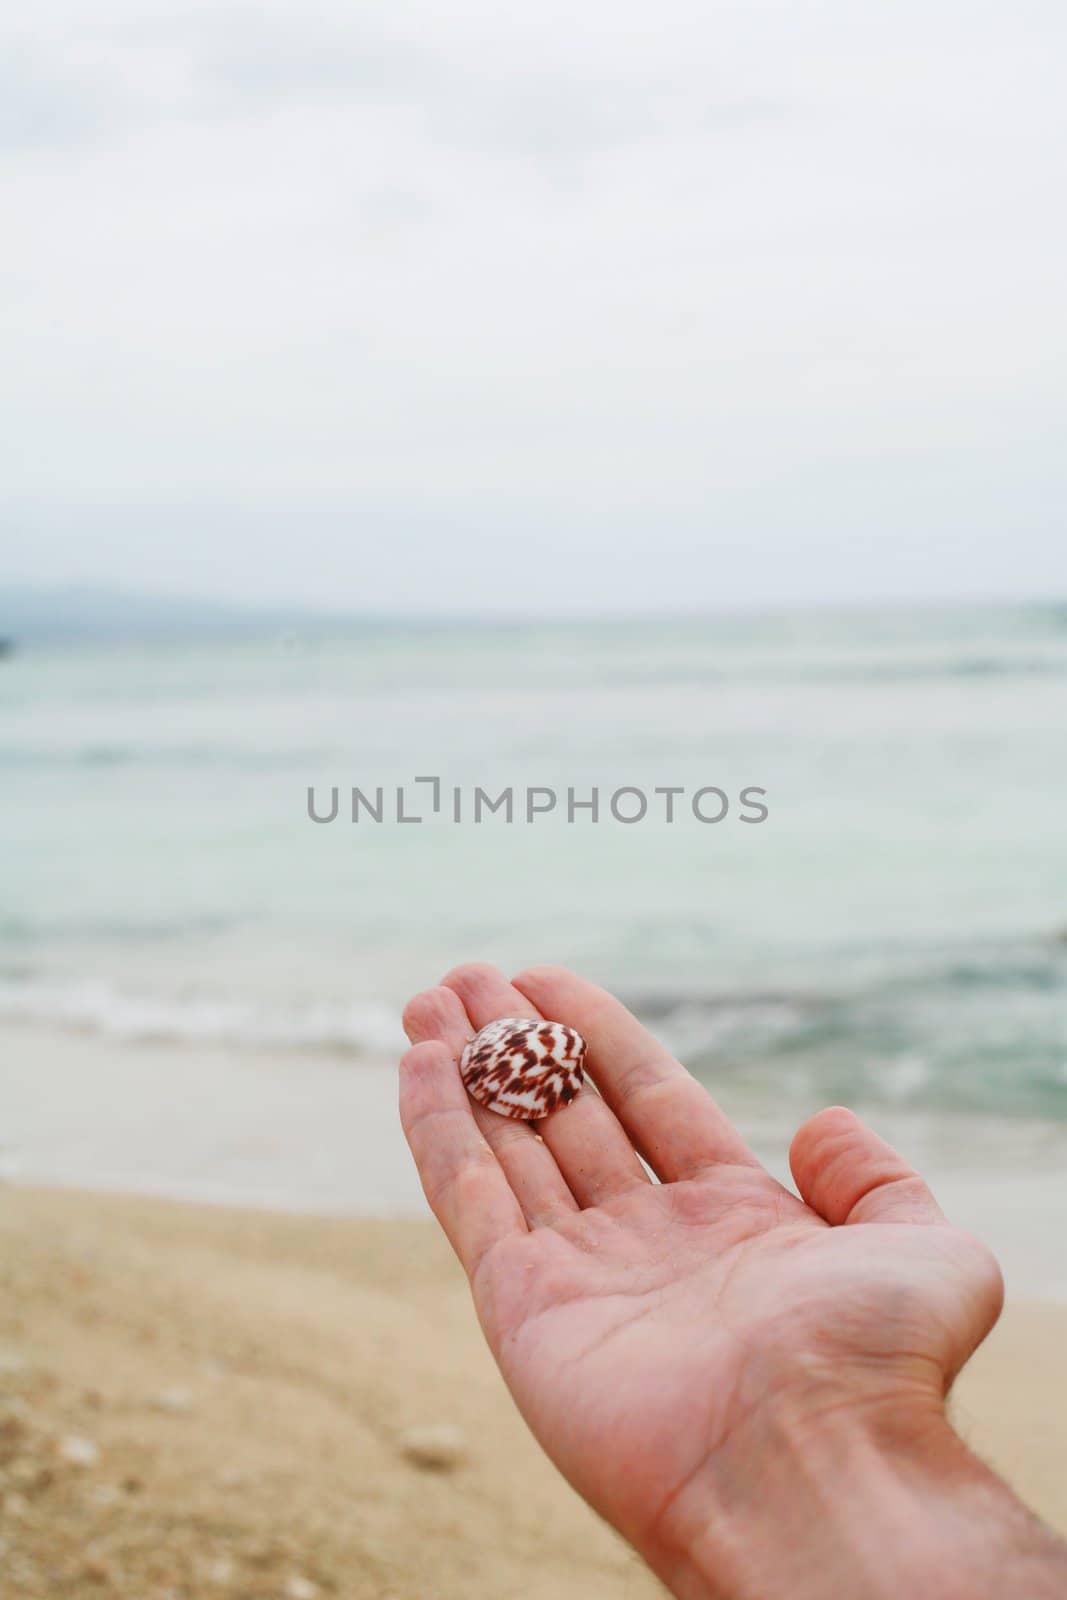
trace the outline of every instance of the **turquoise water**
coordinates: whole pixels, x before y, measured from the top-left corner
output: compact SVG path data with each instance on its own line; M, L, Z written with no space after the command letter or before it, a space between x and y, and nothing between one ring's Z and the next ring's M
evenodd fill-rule
M395 1011L407 994L462 958L569 962L621 990L698 1070L775 1100L854 1099L1009 1114L1067 1116L1067 607L1041 606L510 626L404 624L29 647L0 663L0 755L4 824L0 926L0 1014L53 1026L169 1041L177 1052L222 1039L236 1051L287 1046L378 1056L400 1043ZM532 822L468 817L474 789L555 787L561 808ZM649 816L636 824L561 815L569 785L580 800L630 785L650 795ZM346 820L351 785L391 801L399 784L421 825ZM723 789L731 811L714 826L693 817L688 796L707 785ZM767 821L742 823L737 797L746 786L766 790ZM306 816L309 784L323 806L339 787L339 820L319 827ZM673 785L686 791L669 825L652 790ZM443 810L434 816L419 774L441 777ZM451 791L459 787L467 820L450 821Z

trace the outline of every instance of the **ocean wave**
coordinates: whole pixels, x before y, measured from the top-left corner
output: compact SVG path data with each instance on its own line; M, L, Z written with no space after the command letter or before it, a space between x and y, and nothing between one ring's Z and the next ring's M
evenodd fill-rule
M877 976L843 983L837 990L727 997L707 993L630 995L631 1006L714 1092L800 1100L814 1108L836 1102L1067 1119L1067 1035L1064 1031L1062 998L1067 986L1067 952L1055 938L1028 941L1024 947L997 945L960 956L913 958L903 971L896 960Z
M887 969L877 978L809 992L626 991L622 996L651 1031L719 1096L777 1104L786 1101L812 1111L825 1104L844 1103L1067 1120L1067 1036L1064 1032L1062 994L1067 981L1067 950L1049 943L1046 964L1006 949L969 960L916 961L910 973ZM0 974L0 1022L71 1031L114 1041L246 1053L313 1053L346 1060L395 1058L405 1046L397 1009L373 998L346 999L342 990L310 997L261 978L255 991L227 990L221 969L215 986L150 979L140 986L95 976L56 975L25 964Z
M812 1002L802 997L775 993L735 995L682 994L664 991L656 992L632 992L622 995L629 1008L647 1024L671 1051L686 1061L700 1060L731 1051L734 1046L757 1039L768 1047L802 1027Z
M369 1003L343 1004L316 1002L265 1005L227 996L192 994L165 995L123 989L109 981L94 979L55 980L29 976L0 980L0 1019L98 1035L121 1041L256 1049L325 1051L357 1057L395 1055L406 1043L397 1017L391 1009Z

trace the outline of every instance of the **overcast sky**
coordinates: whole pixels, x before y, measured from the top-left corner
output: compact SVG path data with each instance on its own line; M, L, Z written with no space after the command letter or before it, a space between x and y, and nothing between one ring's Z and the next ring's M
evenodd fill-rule
M1062 0L785 0L586 0L451 0L144 5L144 0L42 0L6 12L0 64L0 508L7 579L112 582L162 591L395 611L723 605L858 598L1067 593L1067 307L1067 11Z

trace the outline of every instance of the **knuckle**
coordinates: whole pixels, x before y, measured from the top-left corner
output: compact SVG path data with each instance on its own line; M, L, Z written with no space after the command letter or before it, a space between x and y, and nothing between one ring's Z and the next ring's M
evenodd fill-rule
M982 1240L968 1232L961 1232L958 1237L969 1253L976 1286L980 1292L984 1303L994 1319L998 1316L1004 1302L1005 1286L1003 1273L998 1260L990 1247Z
M487 1172L497 1167L496 1159L488 1146L484 1144L473 1147L459 1166L451 1168L442 1175L436 1188L434 1199L439 1201L447 1198L460 1214L480 1201L484 1193L483 1185Z
M423 1040L412 1045L401 1058L400 1069L405 1076L418 1077L430 1071L441 1062L445 1047L437 1041Z

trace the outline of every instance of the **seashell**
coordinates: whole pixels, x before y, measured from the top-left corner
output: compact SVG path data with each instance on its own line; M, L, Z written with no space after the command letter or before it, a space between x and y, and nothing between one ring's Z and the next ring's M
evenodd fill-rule
M467 1043L460 1058L460 1071L467 1090L477 1102L508 1118L528 1120L541 1118L573 1100L581 1088L586 1045L575 1029L557 1022L504 1017L488 1024Z

